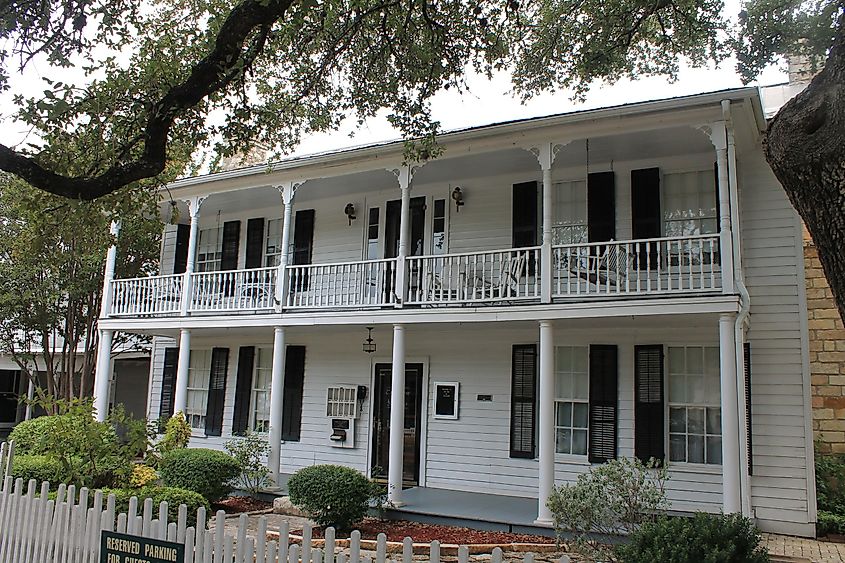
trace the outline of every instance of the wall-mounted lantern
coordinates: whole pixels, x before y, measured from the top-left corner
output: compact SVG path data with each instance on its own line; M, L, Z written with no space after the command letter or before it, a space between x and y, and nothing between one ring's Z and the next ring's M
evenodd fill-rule
M352 221L356 219L356 211L354 203L350 202L351 203L347 203L344 209L344 212L348 219L349 226L351 226Z
M377 347L373 339L371 334L374 327L366 327L368 331L368 336L363 344L363 352L371 354L375 352Z
M453 190L451 194L452 199L455 201L456 208L456 212L459 212L460 207L464 206L464 195L460 187L456 186Z

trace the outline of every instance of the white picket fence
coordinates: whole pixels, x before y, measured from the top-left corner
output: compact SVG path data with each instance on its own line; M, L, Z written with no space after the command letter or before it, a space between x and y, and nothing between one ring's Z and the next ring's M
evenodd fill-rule
M179 505L177 522L168 522L168 505L165 501L155 508L152 499L130 498L127 513L117 513L114 493L104 497L103 491L59 485L54 499L50 499L50 485L30 480L24 488L24 481L6 474L0 492L0 563L99 563L101 531L110 531L184 544L186 563L412 563L414 554L421 546L413 544L411 538L405 538L400 553L390 547L384 534L379 534L376 544L362 540L360 532L353 531L349 540L336 540L334 528L326 528L324 540L313 540L311 525L304 524L301 537L291 536L288 522L283 522L277 530L269 530L267 516L259 516L254 534L248 534L248 515L239 515L237 534L226 535L225 513L218 510L211 529L207 527L208 520L205 507L198 508L196 515L196 526L187 526L187 506ZM10 471L13 447L0 443L0 472ZM441 544L433 540L423 551L430 563L441 563ZM468 546L460 546L457 552L458 563L468 563L470 554ZM503 563L504 554L497 546L488 557L491 563ZM535 555L526 552L522 557L523 563L533 563ZM563 555L559 563L569 563L569 557Z

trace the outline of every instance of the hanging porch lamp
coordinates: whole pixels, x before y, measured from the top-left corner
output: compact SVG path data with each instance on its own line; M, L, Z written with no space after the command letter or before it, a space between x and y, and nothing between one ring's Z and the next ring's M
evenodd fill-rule
M363 352L371 354L375 352L377 347L373 339L371 334L374 327L366 327L368 331L368 336L363 344Z

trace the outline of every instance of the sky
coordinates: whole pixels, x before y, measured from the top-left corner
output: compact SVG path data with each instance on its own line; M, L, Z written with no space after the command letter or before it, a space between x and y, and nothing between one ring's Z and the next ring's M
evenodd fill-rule
M445 131L505 121L634 102L693 94L743 86L735 70L736 60L726 59L718 67L694 68L683 65L676 82L670 84L665 77L642 78L635 81L623 80L611 86L600 84L594 85L583 102L574 102L568 92L547 93L536 97L524 104L510 94L511 88L508 75L500 74L490 81L480 76L468 76L469 92L442 91L433 98L433 117L440 122ZM351 119L341 127L340 131L313 135L305 139L291 154L300 155L322 152L400 138L398 133L381 114L360 127ZM13 90L0 96L0 142L11 147L30 139L27 130L12 122L10 115L14 108L10 98L15 91L34 95L44 89L43 73L49 73L51 78L69 82L82 78L82 72L75 69L54 70L45 64L36 64L23 76L13 77ZM765 71L753 85L768 85L786 82L786 75L776 67ZM740 8L740 0L725 0L725 13L733 18Z

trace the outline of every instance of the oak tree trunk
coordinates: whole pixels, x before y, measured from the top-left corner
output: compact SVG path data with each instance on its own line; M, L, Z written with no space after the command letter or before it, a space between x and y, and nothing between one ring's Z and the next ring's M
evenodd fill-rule
M769 124L765 145L766 158L792 203L802 218L817 248L820 261L830 287L841 318L845 319L845 15L839 19L837 34L824 69L815 77L804 91L785 104Z

